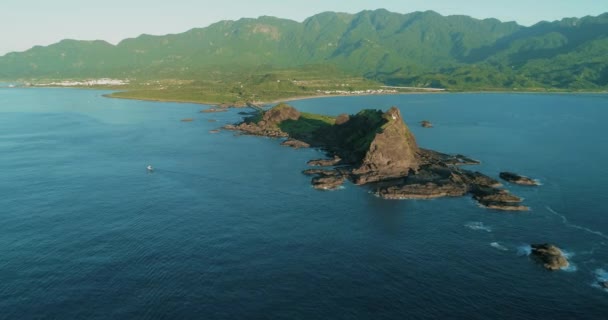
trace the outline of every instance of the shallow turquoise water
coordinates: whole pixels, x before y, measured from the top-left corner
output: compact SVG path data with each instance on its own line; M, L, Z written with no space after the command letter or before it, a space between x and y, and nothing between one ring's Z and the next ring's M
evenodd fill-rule
M208 131L239 119L238 110L213 114L198 113L202 106L106 99L100 91L57 89L0 89L0 311L0 319L56 318L134 318L141 319L184 318L382 319L425 318L509 319L604 318L608 294L594 284L608 272L608 220L606 212L608 173L608 139L604 123L608 115L608 95L455 94L348 97L297 101L292 104L305 111L337 114L371 107L384 109L397 104L421 146L447 152L462 153L484 161L475 169L494 176L504 169L541 179L541 188L507 187L525 199L532 212L509 214L479 208L468 198L421 201L383 201L368 194L366 189L349 185L337 192L317 192L310 187L309 178L300 174L307 160L323 155L318 150L294 150L281 147L277 140ZM527 243L554 242L571 254L572 269L548 273L523 254ZM435 124L433 129L422 129L416 123L427 118ZM145 171L147 163L158 168L152 175ZM180 119L194 117L196 121L183 124Z

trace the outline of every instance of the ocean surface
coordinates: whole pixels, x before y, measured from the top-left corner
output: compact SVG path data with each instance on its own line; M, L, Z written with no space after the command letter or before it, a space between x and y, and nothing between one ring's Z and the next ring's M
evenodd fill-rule
M392 201L377 199L365 188L347 184L344 189L326 193L310 188L310 178L301 174L307 160L324 156L319 150L284 148L275 139L208 132L241 118L236 109L223 113L199 113L203 105L147 102L102 98L103 90L4 88L0 88L0 319L606 319L608 292L600 288L597 281L608 280L608 133L608 95L532 94L424 94L327 98L291 102L300 110L331 114L354 113L363 108L385 109L398 105L420 146L444 152L465 154L483 162L473 168L496 178L500 171L509 170L540 179L541 187L505 186L532 208L531 212L507 213L480 208L468 197L427 201ZM528 257L529 243L554 243L567 251L572 267L549 273ZM426 130L417 123L429 119L436 127ZM151 174L145 170L149 163L157 169ZM184 118L194 118L194 122L180 122Z

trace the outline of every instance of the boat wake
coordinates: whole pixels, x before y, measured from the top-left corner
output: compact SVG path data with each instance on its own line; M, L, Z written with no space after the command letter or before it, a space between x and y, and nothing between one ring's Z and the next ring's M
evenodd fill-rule
M608 240L608 236L601 232L590 229L589 228L570 223L567 218L563 215L554 210L550 207L546 205L546 209L551 213L561 218L564 225L568 226L568 227L580 230L601 237Z

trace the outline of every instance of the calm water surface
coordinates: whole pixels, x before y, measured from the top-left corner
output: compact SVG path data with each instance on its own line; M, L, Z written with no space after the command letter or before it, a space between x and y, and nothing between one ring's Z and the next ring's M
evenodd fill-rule
M60 89L0 89L0 318L7 319L414 319L435 318L492 319L605 319L608 295L596 282L608 278L608 219L605 205L608 200L608 139L605 122L608 117L608 95L457 94L343 97L292 102L300 110L332 114L354 113L363 108L399 107L421 146L445 152L462 153L484 161L474 169L493 176L506 169L541 179L542 187L506 186L524 199L533 211L513 214L481 209L469 198L422 201L384 201L371 196L366 189L349 185L335 193L312 190L308 178L300 173L308 159L323 156L318 150L292 150L280 146L278 140L235 135L231 132L212 134L208 131L240 119L236 109L226 113L202 114L198 105L105 99L100 91ZM525 255L528 243L553 242L569 254L572 268L549 273ZM423 119L433 121L435 129L423 129L416 124ZM145 171L149 163L158 169L150 175ZM181 118L196 118L192 123L179 122Z

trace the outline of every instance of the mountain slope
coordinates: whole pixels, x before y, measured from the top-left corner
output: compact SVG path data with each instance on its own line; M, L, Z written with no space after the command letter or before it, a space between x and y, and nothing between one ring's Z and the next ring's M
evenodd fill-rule
M311 17L300 23L294 21L270 17L224 21L178 34L159 36L144 35L123 41L115 46L102 41L83 41L65 40L47 47L35 47L25 52L8 54L0 58L0 77L5 79L42 78L126 77L137 78L206 79L212 74L226 72L241 73L245 70L257 70L261 72L279 69L300 69L311 65L330 66L348 74L362 76L391 84L423 86L438 86L450 88L492 87L501 88L518 87L599 88L608 86L608 13L599 16L540 23L531 27L522 27L513 22L504 23L494 19L480 20L465 16L444 16L432 11L401 14L381 9L353 14L326 12Z

